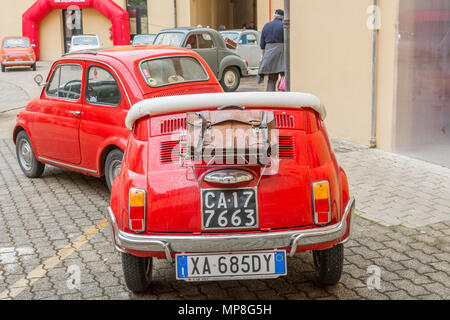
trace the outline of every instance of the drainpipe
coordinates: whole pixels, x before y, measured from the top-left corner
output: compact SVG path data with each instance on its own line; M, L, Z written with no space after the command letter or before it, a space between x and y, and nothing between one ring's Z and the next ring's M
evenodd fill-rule
M284 0L284 19L283 23L284 27L284 56L286 65L285 80L286 91L290 91L291 90L291 86L290 57L290 0Z
M174 0L174 26L175 28L179 27L177 25L177 0Z
M371 137L369 142L370 148L376 148L377 143L376 138L376 62L377 40L377 22L378 16L377 18L378 0L373 0L373 20L372 43L372 86L371 109Z

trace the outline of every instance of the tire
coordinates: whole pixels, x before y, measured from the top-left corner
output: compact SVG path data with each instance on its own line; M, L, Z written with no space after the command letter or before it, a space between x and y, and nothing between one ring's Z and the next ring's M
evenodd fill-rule
M16 153L19 164L22 170L27 177L32 178L37 178L41 176L45 168L45 164L38 161L35 156L29 137L25 131L20 131L16 138Z
M313 251L313 258L315 267L318 274L318 279L319 283L326 286L330 285L334 285L338 283L341 277L343 268L344 252L344 248L343 244L338 244L333 247L329 249L318 251Z
M152 276L153 264L153 260L151 257L145 258L137 257L127 253L121 253L122 263L122 267L125 281L127 288L133 292L137 293L146 291L150 286Z
M235 67L229 67L224 70L220 83L222 87L225 92L232 92L236 91L240 84L240 78L241 78L239 70Z
M32 72L33 71L36 71L36 63L34 63L31 67Z
M1 70L2 72L6 72L6 67L2 64L1 66Z
M120 173L120 169L122 162L124 154L121 150L117 149L115 149L110 152L107 156L105 162L104 173L105 171L105 178L107 185L110 191L112 189L112 185L116 176Z

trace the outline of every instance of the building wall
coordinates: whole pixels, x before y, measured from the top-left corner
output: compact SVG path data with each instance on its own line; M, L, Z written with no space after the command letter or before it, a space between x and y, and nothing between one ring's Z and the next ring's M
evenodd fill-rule
M317 95L325 104L327 111L326 124L330 135L339 137L364 144L368 144L370 137L371 118L370 114L371 96L371 71L372 43L371 30L367 29L366 21L368 17L365 10L372 4L372 0L346 0L344 6L342 1L326 0L313 1L309 0L291 1L291 36L291 55L296 59L291 59L292 85L292 91L308 92Z
M52 61L57 59L64 53L63 44L62 12L61 10L54 10L41 21L40 26L40 60L47 61ZM83 10L83 21L84 19L84 12Z

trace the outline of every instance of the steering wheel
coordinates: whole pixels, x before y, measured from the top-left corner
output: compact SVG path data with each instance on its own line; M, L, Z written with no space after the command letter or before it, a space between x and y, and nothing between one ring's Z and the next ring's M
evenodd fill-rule
M80 88L81 90L81 85L82 81L80 80L72 80L68 82L64 85L63 90L67 92L66 97L70 97L69 96L72 91L73 85L75 83L80 83Z

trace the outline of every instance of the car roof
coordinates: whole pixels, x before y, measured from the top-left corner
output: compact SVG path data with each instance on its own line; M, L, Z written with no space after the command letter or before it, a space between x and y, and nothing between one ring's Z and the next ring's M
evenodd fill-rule
M199 27L178 27L176 28L169 28L161 30L160 33L167 32L182 32L187 33L191 31L206 31L219 32L216 30L211 28Z
M193 55L192 51L185 48L168 46L154 45L127 45L123 46L117 46L107 49L98 49L66 54L62 57L66 59L73 59L88 60L95 56L97 60L101 60L101 57L110 57L123 62L126 65L131 67L134 62L141 59L169 55Z
M7 36L3 38L3 40L12 39L26 39L31 40L27 37L25 36Z

